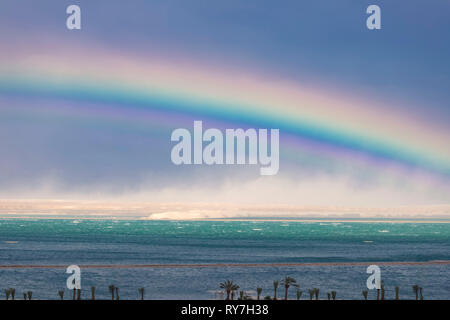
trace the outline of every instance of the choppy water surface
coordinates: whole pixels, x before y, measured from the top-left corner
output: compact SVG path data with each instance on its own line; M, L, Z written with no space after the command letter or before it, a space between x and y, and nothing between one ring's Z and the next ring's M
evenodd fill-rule
M262 221L165 221L1 219L0 224L0 265L38 265L103 264L199 264L222 263L263 263L417 261L450 260L450 223L387 223ZM368 274L363 266L303 266L299 267L269 267L126 269L82 269L83 295L88 298L91 285L97 286L97 298L109 298L108 285L113 284L119 287L121 299L138 298L138 287L146 287L146 298L161 299L211 299L220 282L230 278L251 294L259 287L263 287L263 295L272 295L272 282L288 275L297 279L306 299L308 288L319 287L323 299L328 291L337 290L338 298L360 299ZM416 283L424 288L424 298L450 299L450 265L422 265L417 266L382 266L382 276L387 290L386 297L394 297L394 286L400 286L400 297L413 298L411 286ZM22 291L32 290L35 299L57 299L57 291L64 288L67 276L62 269L2 269L0 273L0 283L3 288L15 287L19 297ZM291 291L291 297L295 298L295 290Z

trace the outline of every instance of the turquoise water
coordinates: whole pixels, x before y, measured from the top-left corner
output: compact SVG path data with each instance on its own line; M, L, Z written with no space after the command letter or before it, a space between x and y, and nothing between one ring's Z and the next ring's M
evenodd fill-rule
M450 260L450 223L389 223L262 221L166 221L1 219L0 224L0 264L56 264L61 265L82 264L195 264L218 263L268 263L414 261ZM315 287L320 288L323 299L330 290L336 290L340 299L360 299L368 275L364 266L302 266L298 267L211 268L115 269L82 269L83 295L88 296L89 286L96 285L98 298L109 298L108 285L112 283L119 287L122 299L137 298L139 287L146 287L146 297L150 299L211 299L220 282L231 278L252 295L258 286L263 288L263 295L272 295L272 282L288 275L297 279L306 298L308 289ZM400 297L413 298L411 286L416 283L424 288L424 298L450 299L450 265L418 265L413 266L381 266L382 278L385 284L387 297L394 297L394 286L400 286ZM5 287L15 287L18 293L32 289L35 299L56 299L58 290L64 289L67 275L63 269L2 269L0 273L0 286ZM295 290L291 290L291 298L295 297Z

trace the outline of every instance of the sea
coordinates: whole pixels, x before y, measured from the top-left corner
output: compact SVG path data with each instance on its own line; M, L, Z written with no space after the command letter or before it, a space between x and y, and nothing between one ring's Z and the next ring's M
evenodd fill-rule
M112 299L108 287L112 284L119 288L119 299L139 299L138 288L145 287L145 299L220 299L220 283L230 279L249 297L255 297L257 288L262 288L262 297L273 296L273 281L280 281L287 276L294 278L299 286L289 288L288 299L297 299L297 289L302 292L301 299L309 299L308 289L320 288L319 299L327 299L327 292L336 291L336 299L363 299L362 290L369 290L369 299L376 299L376 291L367 289L367 265L333 265L333 263L360 262L380 263L381 279L384 283L386 299L394 299L396 286L400 287L400 299L416 299L412 287L416 284L423 288L423 299L450 299L450 264L385 265L380 262L434 262L450 260L450 223L425 222L316 220L312 221L290 220L257 220L168 221L97 219L54 219L4 218L0 221L0 299L4 299L6 288L16 288L16 298L23 299L23 292L33 291L32 299L59 299L58 290L65 290L65 299L71 299L71 291L66 288L67 275L65 265L104 265L123 266L123 268L81 268L81 299L90 299L92 286L96 286L96 299ZM180 264L220 264L212 267L173 267ZM276 266L276 263L322 263L317 265ZM29 268L34 265L58 265L62 268ZM126 265L162 265L161 267L131 268ZM253 264L253 266L225 266L221 264ZM283 297L284 291L280 284L277 295ZM29 266L16 268L12 265Z

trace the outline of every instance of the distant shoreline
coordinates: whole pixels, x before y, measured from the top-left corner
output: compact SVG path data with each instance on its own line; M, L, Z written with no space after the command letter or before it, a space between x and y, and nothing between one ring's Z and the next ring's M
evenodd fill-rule
M408 218L374 218L370 217L364 218L314 218L310 217L300 218L290 217L280 218L261 217L237 218L202 218L180 219L157 219L145 218L138 216L124 217L126 216L100 216L102 215L85 216L37 215L18 215L12 214L10 215L0 215L0 221L3 220L15 219L32 220L107 220L130 221L183 221L190 222L194 221L223 222L292 222L315 223L434 223L445 224L450 223L450 218L446 219L438 218L434 219L426 218L418 218L414 219Z
M450 219L448 220L439 219L435 220L426 219L420 220L422 219L392 219L388 218L384 219L376 218L362 218L358 219L352 218L347 219L343 218L329 219L331 218L321 219L311 219L307 218L303 219L299 218L285 219L280 219L276 218L272 219L266 219L264 218L260 219L256 218L245 219L233 218L227 219L219 218L217 219L201 219L204 221L247 221L276 222L309 222L315 223L319 222L332 223L343 223L347 222L356 223L360 222L361 223L450 223Z

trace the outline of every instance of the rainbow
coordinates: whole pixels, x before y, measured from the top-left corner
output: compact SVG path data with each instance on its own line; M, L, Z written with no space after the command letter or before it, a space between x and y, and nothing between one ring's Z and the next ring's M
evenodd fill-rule
M260 128L279 128L281 135L311 141L319 145L347 152L368 155L375 159L385 159L393 162L450 176L450 156L448 132L441 132L431 126L415 121L405 114L397 113L388 105L370 101L359 96L332 92L325 86L318 88L287 81L277 80L259 72L226 69L205 65L198 65L189 61L175 61L162 57L131 57L93 49L89 52L70 50L56 54L46 51L35 50L32 54L20 53L8 59L0 59L0 97L17 97L29 99L30 103L37 98L61 100L106 105L124 110L156 111L167 115L167 119L174 115L184 115L197 119L214 119L238 125ZM8 107L3 103L2 109Z

